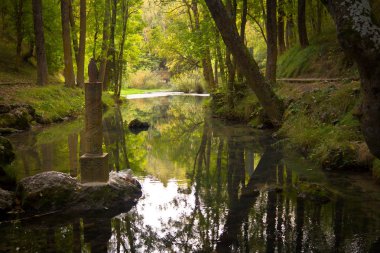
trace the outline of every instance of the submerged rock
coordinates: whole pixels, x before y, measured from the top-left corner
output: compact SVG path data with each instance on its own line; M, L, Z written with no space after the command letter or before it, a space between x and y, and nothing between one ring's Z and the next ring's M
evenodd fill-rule
M27 212L46 212L59 211L70 212L99 211L120 208L120 209L134 201L141 196L141 187L135 179L126 176L125 172L111 172L109 182L107 183L92 183L82 184L67 174L56 172L44 172L34 176L26 178L20 181L17 191L17 195L20 200L22 208Z
M146 131L150 127L149 123L140 121L139 119L135 119L131 121L128 126L129 129L132 133L137 134L141 132L142 131Z

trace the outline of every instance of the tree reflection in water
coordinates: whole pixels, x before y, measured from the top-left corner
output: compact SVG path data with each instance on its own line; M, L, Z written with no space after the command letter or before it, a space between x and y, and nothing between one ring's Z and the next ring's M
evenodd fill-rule
M129 210L95 216L90 214L71 217L54 217L8 224L0 224L0 233L5 237L0 242L0 251L13 251L16 247L25 252L49 251L56 252L249 252L379 252L380 208L379 200L375 198L370 199L374 205L370 208L364 208L362 199L368 194L361 194L350 183L343 180L344 187L338 187L338 180L318 170L311 170L299 159L294 161L274 148L266 133L239 126L229 126L210 117L196 98L177 97L173 98L149 99L131 101L124 107L111 109L103 119L105 149L111 155L110 168L116 170L132 168L142 183L144 194L136 206ZM77 152L83 152L80 129L72 127L76 131L70 131L61 142L52 140L32 135L16 151L26 155L14 163L19 167L20 175L34 175L34 167L55 168L58 155L67 154L72 175L75 171ZM343 188L347 190L330 202L323 203L305 198L298 193L300 183L315 183L335 188L337 192ZM153 125L148 131L136 135L129 133L125 126L136 117Z

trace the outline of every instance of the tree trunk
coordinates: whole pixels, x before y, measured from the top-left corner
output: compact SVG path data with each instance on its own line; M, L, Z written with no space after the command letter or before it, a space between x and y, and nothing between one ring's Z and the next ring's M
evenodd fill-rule
M106 90L107 88L104 82L105 80L107 64L107 60L109 45L109 34L110 14L110 0L105 0L105 5L103 27L103 32L102 53L102 57L99 75L99 81L103 83L103 90Z
M32 0L33 10L33 14L34 28L36 48L37 68L37 85L43 85L47 84L48 78L48 68L46 55L43 23L42 8L42 4L41 0Z
M70 0L61 0L61 8L62 30L63 45L64 53L64 63L65 67L64 69L65 85L69 87L75 87L75 77L73 68L72 51L71 43L70 28L69 6L69 1L72 1Z
M70 20L71 32L72 41L74 52L75 60L78 66L78 55L79 51L77 33L77 29L73 12L73 8L72 4L73 0L69 0L69 16Z
M23 32L23 10L24 0L14 0L14 5L16 16L16 24L15 22L16 28L16 52L17 60L16 58L17 67L19 67L22 62L22 43L24 35Z
M219 32L220 31L216 30L216 43L217 61L219 62L218 67L219 65L220 74L223 85L224 84L226 83L225 66L221 49L220 42L220 37Z
M306 0L298 0L298 31L300 44L302 48L304 48L308 46L309 44L307 33L306 22Z
M86 0L80 0L80 35L79 48L77 66L77 78L78 86L83 87L84 87L84 79L85 65L84 67L85 62L85 58L86 38Z
M294 22L293 15L292 11L288 11L290 12L287 12L286 23L286 33L285 37L286 43L286 48L290 48L293 42L294 36ZM288 1L288 6L293 6L293 0L285 0Z
M346 54L353 58L357 63L360 75L362 93L361 120L361 128L369 148L373 155L380 158L380 88L380 26L376 23L368 0L362 0L358 1L350 0L323 0L335 22L337 29L338 39Z
M267 23L266 27L267 31L267 54L266 73L266 77L269 81L270 83L274 84L276 81L276 75L277 53L277 20L276 16L277 12L276 13L277 5L277 0L267 0L266 4L267 10Z
M284 33L285 35L284 29L285 31L284 20L285 15L284 6L284 0L279 0L278 5L278 38L279 54L283 54L285 51L286 50L285 45L285 38Z
M127 0L123 0L122 4L123 24L122 37L120 43L120 48L118 60L118 73L117 71L118 79L118 83L115 83L115 96L119 98L120 96L122 84L122 80L124 65L124 49L126 37L127 27L129 15L129 4Z
M243 74L246 77L248 86L254 91L259 101L263 107L271 121L273 125L277 126L281 124L284 108L282 101L278 98L270 87L270 86L262 75L256 62L250 54L240 37L237 30L236 26L227 12L220 0L206 0L206 3L219 30L226 45L230 50L237 62L239 69Z
M114 85L116 86L118 82L117 68L116 59L115 37L116 22L117 14L117 0L113 0L112 3L111 23L110 42L109 54L112 58L112 64L109 69L110 71L108 74L111 76L110 80L112 80Z

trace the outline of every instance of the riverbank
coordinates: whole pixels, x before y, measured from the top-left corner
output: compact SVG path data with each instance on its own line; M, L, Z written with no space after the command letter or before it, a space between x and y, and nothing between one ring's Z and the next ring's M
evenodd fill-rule
M371 155L361 133L359 121L360 113L359 109L360 99L360 84L356 81L349 81L345 82L289 83L279 83L275 91L283 100L286 106L283 124L273 135L278 139L276 144L286 149L296 150L305 157L316 162L323 168L327 170L338 170L371 171L376 180L380 180L380 162ZM215 95L211 106L216 117L221 117L231 120L242 121L255 128L266 128L271 126L267 119L254 94L247 89L239 91L240 96L235 102L234 109L229 109L223 95L219 94Z
M66 88L63 84L51 85L40 87L33 85L12 84L14 85L2 85L0 92L0 103L1 107L0 116L0 128L3 135L10 133L29 129L32 125L39 124L49 124L64 121L78 116L84 110L84 91L79 88ZM104 92L103 97L103 102L106 107L113 106L114 100L110 94Z

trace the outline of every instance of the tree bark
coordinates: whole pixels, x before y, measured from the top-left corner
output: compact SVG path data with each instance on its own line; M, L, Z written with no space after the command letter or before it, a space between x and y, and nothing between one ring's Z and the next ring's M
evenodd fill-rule
M14 5L16 16L16 23L15 21L16 27L16 45L17 65L18 67L21 63L22 57L21 52L22 54L22 43L24 35L23 30L23 19L24 14L23 10L24 0L14 0Z
M360 119L361 123L361 128L368 146L373 155L380 158L380 88L380 27L375 21L371 6L368 0L321 0L327 7L336 24L339 42L346 53L355 60L358 66L361 82L362 98L361 115Z
M71 30L72 43L73 45L75 60L78 65L78 56L79 50L77 34L77 29L73 12L73 5L72 7L73 0L69 0L69 14Z
M46 55L43 23L42 8L42 4L41 0L32 0L33 14L34 28L36 48L37 68L37 85L43 85L47 84L48 78L48 68Z
M263 107L271 121L273 125L277 126L281 124L284 108L282 101L277 97L262 75L256 62L250 54L240 37L237 30L236 26L227 12L225 8L220 0L206 0L206 3L219 30L226 45L230 50L237 62L239 69L243 74L246 77L248 86L254 91L259 101Z
M286 49L285 44L285 32L284 19L285 15L284 6L284 0L279 0L278 3L278 38L279 54L283 54L284 53Z
M99 75L99 81L103 83L103 90L106 90L107 88L104 82L105 80L107 64L107 60L109 45L109 34L110 14L110 0L105 0L105 7L103 25L103 32L102 53L102 57Z
M80 34L79 49L78 53L77 70L77 78L78 86L83 87L84 87L84 76L85 68L84 63L85 65L85 59L86 39L86 0L80 0Z
M266 4L267 10L267 23L266 27L267 31L267 54L266 73L266 77L273 85L276 81L276 75L277 53L277 20L276 16L277 12L276 13L277 5L277 0L267 0Z
M62 36L63 40L64 58L64 63L65 67L64 69L65 85L69 87L75 87L75 77L73 68L72 51L71 43L70 28L69 6L69 1L72 1L70 0L61 0L61 6Z
M309 44L307 33L306 22L306 0L298 0L298 31L300 44L302 48L304 48L308 46Z

